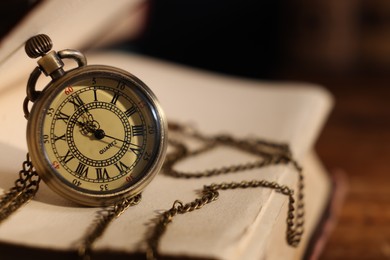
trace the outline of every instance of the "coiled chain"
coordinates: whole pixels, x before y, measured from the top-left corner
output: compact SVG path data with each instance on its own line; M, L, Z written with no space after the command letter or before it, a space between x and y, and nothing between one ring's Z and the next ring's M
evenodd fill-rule
M84 260L92 259L90 255L92 246L95 241L102 235L112 221L126 211L129 207L137 205L140 203L142 197L141 193L135 196L130 198L124 198L115 204L111 206L105 208L98 212L97 216L96 216L95 220L90 227L84 237L79 244L78 249L78 253L80 258Z
M188 127L176 124L170 124L169 127L171 137L173 136L175 132L181 134L181 138L171 138L168 143L174 148L167 156L164 165L164 173L173 177L180 178L202 178L224 174L241 172L241 171L265 167L271 165L287 164L291 163L298 173L297 195L295 199L293 189L275 182L271 182L264 180L257 180L236 182L215 184L204 186L200 197L189 203L184 203L177 199L171 208L159 215L153 231L148 239L147 259L156 259L158 255L158 246L162 236L165 232L169 223L171 223L174 217L179 214L183 214L197 210L218 199L219 195L219 190L242 189L262 187L263 188L269 188L288 197L288 210L286 220L287 225L286 238L288 244L294 247L298 245L303 234L304 218L304 212L303 191L304 187L302 169L296 161L292 158L290 150L288 146L284 144L279 144L258 139L237 139L231 136L225 135L220 135L212 137L205 136ZM180 161L212 149L218 145L226 145L261 157L257 161L201 171L195 172L185 172L174 169L174 165ZM193 138L204 143L202 147L191 151L189 147L182 141L183 137Z
M23 162L22 169L19 173L19 178L15 181L15 185L3 195L0 198L0 223L6 219L10 215L23 205L31 200L39 189L40 178L36 172L31 162L28 153L27 155L26 161Z
M184 203L179 200L175 201L170 209L159 215L155 226L147 240L147 259L155 259L158 255L158 245L169 224L177 214L183 214L197 210L218 199L220 190L226 190L256 188L269 188L288 197L288 210L286 220L287 225L286 238L288 244L295 247L299 244L304 231L304 204L303 199L304 179L301 166L293 159L288 145L275 143L253 138L238 139L228 135L207 136L203 135L191 128L178 124L169 124L170 136L169 143L172 150L167 156L163 168L165 174L177 178L202 178L224 174L234 173L273 165L290 164L295 168L298 174L297 193L294 197L294 190L284 185L264 180L258 180L213 184L204 186L200 197L188 203ZM219 145L225 145L258 156L259 160L240 164L194 172L185 172L176 170L173 166L180 161L213 149ZM0 223L19 208L33 198L39 188L40 178L36 172L27 153L27 159L23 163L23 168L19 173L19 177L12 188L0 197ZM90 259L91 246L104 232L112 221L123 213L127 208L138 204L141 200L141 193L131 198L125 198L113 205L99 211L95 220L79 243L78 252L82 259ZM199 148L191 150L187 144L183 142L182 138L199 140L203 145ZM180 138L174 138L176 133Z

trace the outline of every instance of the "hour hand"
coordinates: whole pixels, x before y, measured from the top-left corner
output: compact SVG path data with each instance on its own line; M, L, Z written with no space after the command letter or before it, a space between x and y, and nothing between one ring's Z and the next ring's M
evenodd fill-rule
M91 133L95 134L96 131L100 129L100 127L99 123L95 120L91 121L87 120L83 120L83 122L79 121L75 122L80 126L81 126L81 131L83 135L87 135L87 134Z

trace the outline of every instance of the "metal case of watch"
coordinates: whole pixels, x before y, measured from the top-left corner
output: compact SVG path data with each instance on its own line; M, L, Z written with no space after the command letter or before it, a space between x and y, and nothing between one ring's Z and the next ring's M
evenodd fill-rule
M167 122L163 111L155 95L142 81L128 72L114 67L101 65L86 65L85 57L80 52L72 50L54 51L49 52L52 47L51 39L45 35L37 35L26 42L26 53L32 58L42 57L38 60L38 66L32 73L27 85L27 96L24 103L25 116L28 120L27 129L27 143L32 162L38 173L50 188L62 196L80 204L93 206L108 205L127 197L132 197L142 192L161 168L167 148ZM35 85L42 72L53 79L42 91L36 90ZM62 59L74 59L79 66L68 71L64 71ZM30 112L29 101L34 103Z

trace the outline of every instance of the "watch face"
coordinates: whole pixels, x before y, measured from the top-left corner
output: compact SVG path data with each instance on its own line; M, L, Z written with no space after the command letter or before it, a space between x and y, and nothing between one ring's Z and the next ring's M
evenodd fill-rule
M37 102L39 106L33 108L30 118L31 124L28 131L37 131L38 135L30 136L28 142L36 154L30 154L38 172L44 172L42 178L56 191L63 195L80 203L92 205L105 203L124 196L134 195L140 192L157 172L161 165L165 151L165 119L155 97L143 83L133 76L123 71L111 67L95 66L88 66L67 74L58 82L47 88Z

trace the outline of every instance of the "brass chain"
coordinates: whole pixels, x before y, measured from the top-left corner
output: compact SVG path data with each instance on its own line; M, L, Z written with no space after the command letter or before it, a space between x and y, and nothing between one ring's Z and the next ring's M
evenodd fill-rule
M222 174L233 173L272 165L285 164L291 163L296 170L298 174L297 194L295 199L293 189L275 182L271 182L264 180L257 180L215 184L204 186L201 197L197 198L193 201L185 204L177 199L171 208L159 215L153 231L149 237L147 243L146 259L155 259L158 255L158 245L169 224L177 214L184 214L202 208L207 204L218 199L220 190L253 188L260 187L272 189L281 194L288 196L288 210L286 220L287 224L286 239L289 245L296 247L299 243L303 234L304 218L304 205L303 198L304 180L302 169L299 165L292 157L291 152L288 146L284 144L279 144L258 139L237 139L231 136L225 135L219 135L212 137L208 137L186 126L175 124L169 124L170 134L175 132L190 138L194 138L205 143L202 147L191 151L185 143L177 139L171 138L168 143L174 148L167 156L164 166L164 173L177 178L198 178L214 176ZM174 169L174 165L180 161L212 149L218 145L227 145L252 154L259 156L262 160L235 165L196 172L188 172L178 171Z
M22 169L19 173L19 177L15 182L14 188L13 187L0 197L0 223L7 219L9 216L22 206L30 201L35 195L39 188L40 178L35 170L28 154L26 159L22 165ZM118 202L111 206L104 208L97 213L99 213L87 233L82 240L79 246L78 251L79 257L85 260L90 259L90 252L93 244L105 231L111 221L118 217L123 213L131 206L138 205L143 195L139 194L130 198L124 198Z
M193 138L205 144L199 148L191 150L185 143L174 138L170 138L169 143L173 150L167 156L163 168L165 174L178 178L201 178L237 172L274 165L291 163L298 173L298 182L296 199L292 189L284 185L263 180L257 180L237 182L214 184L204 186L201 197L185 204L178 200L174 201L172 208L160 214L153 231L147 241L147 259L153 259L157 257L158 247L161 237L165 233L167 226L177 214L184 214L201 208L207 204L218 199L220 190L253 188L260 187L273 189L277 192L287 196L289 200L287 218L287 227L286 238L289 245L296 247L299 243L303 234L304 218L303 187L304 189L302 169L292 157L289 147L284 144L279 144L258 139L249 138L245 139L238 139L228 135L206 136L189 127L178 124L169 124L170 133L177 133L189 138ZM229 146L260 157L261 160L196 172L185 172L174 169L174 165L180 161L210 150L219 145ZM0 223L19 208L34 197L39 188L40 178L36 172L27 153L27 159L23 163L23 168L19 173L19 177L15 182L15 186L0 197ZM85 260L90 259L91 246L104 232L112 221L123 213L127 208L138 204L141 200L141 193L131 198L126 198L113 205L100 210L95 220L80 243L78 250L79 257Z
M251 138L245 139L238 139L228 135L217 135L212 137L208 137L186 126L175 124L169 124L170 133L179 133L187 137L206 143L198 149L190 150L185 143L177 139L171 138L168 142L169 144L174 150L166 156L163 168L165 174L178 178L198 178L209 177L224 174L239 172L264 167L269 165L293 163L296 168L301 170L299 166L292 158L291 152L287 145L270 142L260 139ZM253 162L249 162L225 167L210 169L198 172L184 172L175 170L174 166L177 162L202 153L212 149L218 145L226 145L260 157L261 159Z
M128 198L124 198L118 202L111 206L106 207L99 211L94 222L92 224L88 230L86 234L82 239L79 245L78 250L78 254L80 259L87 260L91 259L91 249L93 244L104 232L112 221L117 218L126 211L129 207L134 206L139 204L142 198L141 194L136 195L136 196Z
M15 181L15 185L3 195L0 198L0 223L6 219L14 212L19 208L31 200L35 195L39 188L40 178L36 172L31 162L28 153L26 159L22 165L22 169L19 173L19 178Z

